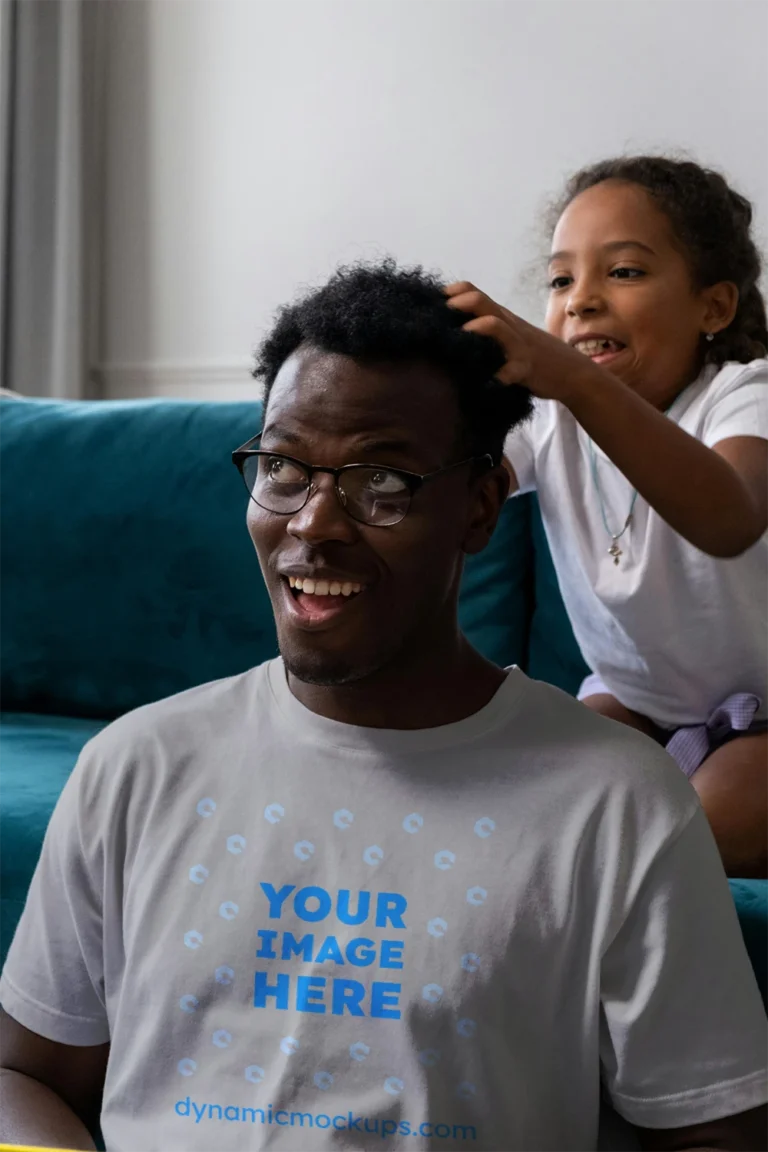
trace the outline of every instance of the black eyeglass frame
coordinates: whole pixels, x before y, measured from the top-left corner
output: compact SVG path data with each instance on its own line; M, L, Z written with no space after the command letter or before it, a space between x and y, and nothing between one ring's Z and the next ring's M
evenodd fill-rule
M354 463L335 468L327 466L315 466L285 453L253 448L251 446L261 439L263 432L259 432L232 453L232 460L242 477L250 499L260 507L274 515L293 516L302 510L316 490L313 480L315 473L327 473L333 477L335 492L341 506L351 518L370 527L393 527L404 520L410 510L410 501L426 482L461 467L484 464L489 468L493 468L493 458L489 453L479 457L470 457L429 473L419 474L395 467L368 463ZM393 474L403 480L409 491L409 505L400 521L387 525L376 525L360 519L350 511L339 485L339 478L343 473L359 469L378 470ZM300 467L308 476L308 485L303 503L295 510L288 512L275 511L260 504L249 488L243 471L246 460L253 457L275 457L286 460Z

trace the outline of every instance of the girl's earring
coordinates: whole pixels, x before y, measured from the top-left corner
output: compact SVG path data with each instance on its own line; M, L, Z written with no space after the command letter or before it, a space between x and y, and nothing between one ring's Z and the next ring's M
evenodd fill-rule
M708 332L705 336L706 341L711 342L714 340L714 333L710 332Z

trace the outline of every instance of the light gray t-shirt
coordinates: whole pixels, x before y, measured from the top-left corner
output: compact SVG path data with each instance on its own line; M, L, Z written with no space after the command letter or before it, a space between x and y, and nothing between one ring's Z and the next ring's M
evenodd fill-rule
M638 1126L677 1127L755 1107L766 1100L765 1017L714 843L694 791L666 754L639 734L599 718L561 693L512 670L489 705L463 722L419 732L361 729L320 718L291 695L280 660L239 676L195 689L122 717L87 745L57 807L0 987L4 1008L29 1029L64 1044L112 1044L104 1095L103 1128L109 1152L278 1148L590 1149L596 1146L601 1080L618 1112Z

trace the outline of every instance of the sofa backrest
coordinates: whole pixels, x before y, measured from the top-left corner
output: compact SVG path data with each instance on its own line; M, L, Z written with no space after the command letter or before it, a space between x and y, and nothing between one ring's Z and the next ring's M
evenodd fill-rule
M575 696L582 681L589 671L584 661L574 636L562 598L536 497L531 497L530 517L533 572L533 602L525 670L532 678L552 684Z
M139 705L205 681L237 673L276 654L276 643L270 605L244 521L248 495L230 459L231 451L259 431L260 404L160 401L102 402L57 402L3 399L0 403L0 542L2 565L0 588L0 688L3 709L110 718ZM468 560L461 600L461 622L470 639L492 660L525 666L533 595L530 499L509 501L486 553Z

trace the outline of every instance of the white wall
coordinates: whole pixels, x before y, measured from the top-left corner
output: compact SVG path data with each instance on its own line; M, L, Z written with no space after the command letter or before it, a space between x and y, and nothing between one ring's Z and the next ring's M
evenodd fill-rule
M768 90L766 86L767 5L749 0L189 0L112 0L111 11L101 380L107 395L169 394L229 397L254 395L246 365L275 308L305 283L321 281L338 261L385 253L471 279L534 319L540 304L520 276L541 246L541 206L574 167L616 151L681 147L725 170L757 206L761 231L768 231Z

